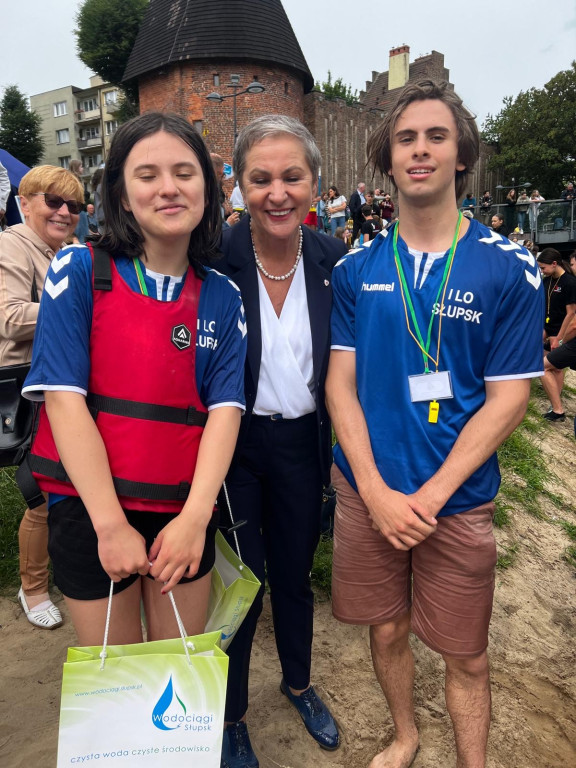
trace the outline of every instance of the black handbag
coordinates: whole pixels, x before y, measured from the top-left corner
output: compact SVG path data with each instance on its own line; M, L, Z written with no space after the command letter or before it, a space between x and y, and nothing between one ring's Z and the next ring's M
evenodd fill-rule
M24 381L30 369L30 363L0 367L0 417L1 421L0 442L0 467L19 465L30 445L33 424L35 403L20 396Z
M22 462L30 446L36 407L35 403L22 397L21 392L24 381L30 369L30 363L24 363L0 367L0 419L1 423L0 440L0 467L17 466ZM35 303L39 301L34 272L31 293L31 301Z

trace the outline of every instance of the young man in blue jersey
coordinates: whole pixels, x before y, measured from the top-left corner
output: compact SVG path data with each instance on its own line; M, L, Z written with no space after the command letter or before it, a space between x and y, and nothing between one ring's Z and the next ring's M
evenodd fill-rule
M454 727L458 768L484 768L490 717L490 691L487 649L496 557L492 526L493 500L500 482L495 450L522 420L529 397L530 378L541 375L542 288L538 267L531 253L459 212L457 202L478 156L479 140L475 121L448 85L427 81L406 86L367 146L369 162L391 178L398 191L400 219L394 228L341 260L333 272L332 352L326 388L328 405L338 439L332 480L337 490L333 582L333 614L343 622L369 625L374 667L394 720L395 739L371 761L371 768L408 768L420 747L413 702L414 661L408 640L411 630L446 663L446 703Z

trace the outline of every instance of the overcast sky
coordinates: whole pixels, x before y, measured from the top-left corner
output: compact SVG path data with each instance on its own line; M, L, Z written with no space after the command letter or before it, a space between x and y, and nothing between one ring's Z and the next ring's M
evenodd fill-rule
M513 96L532 87L541 87L560 70L568 69L576 54L576 3L572 0L521 0L478 0L474 2L411 0L390 3L381 1L358 4L351 0L284 0L283 4L315 80L324 80L328 69L355 89L362 90L374 71L388 71L388 56L390 48L405 44L409 45L411 60L435 50L444 54L451 81L467 105L478 116L480 125L488 113L498 114L505 96ZM0 55L0 89L15 83L28 96L67 85L88 88L90 73L76 56L76 40L73 32L79 0L22 0L18 2L3 0L2 5Z

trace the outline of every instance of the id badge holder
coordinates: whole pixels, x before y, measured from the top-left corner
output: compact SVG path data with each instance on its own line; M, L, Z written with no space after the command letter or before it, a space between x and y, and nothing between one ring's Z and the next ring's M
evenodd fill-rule
M408 379L411 401L414 402L430 402L428 419L429 423L437 423L439 414L439 405L438 400L453 398L453 394L450 371L439 371L434 373L428 373L409 376Z

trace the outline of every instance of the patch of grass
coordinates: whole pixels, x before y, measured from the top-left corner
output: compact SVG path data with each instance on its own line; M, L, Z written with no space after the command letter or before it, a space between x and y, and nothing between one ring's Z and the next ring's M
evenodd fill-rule
M546 428L542 420L535 422L531 421L534 404L531 400L528 415L520 426L503 444L498 451L498 457L503 476L500 493L505 501L517 503L540 520L546 517L542 509L542 496L558 509L566 509L567 503L562 497L546 488L545 483L551 479L558 479L549 468L540 448L529 439L526 433L538 433Z
M504 547L502 552L498 555L497 559L496 568L500 570L505 570L513 565L517 555L518 551L518 544L515 543L507 547Z
M320 592L325 596L329 598L331 594L332 558L333 554L333 539L327 536L322 536L315 554L311 577L312 585L316 592Z
M559 523L560 525L568 535L571 540L576 541L576 524L574 524L564 520L560 520Z
M14 477L15 470L11 468L1 468L0 473L0 594L12 593L15 587L19 584L18 543L18 530L21 518L25 508L25 503L17 487Z
M571 545L566 548L563 553L562 557L568 564L576 569L576 546Z
M505 503L502 499L498 498L495 501L495 509L493 521L495 526L499 528L502 528L508 525L510 521L509 511L511 507Z

